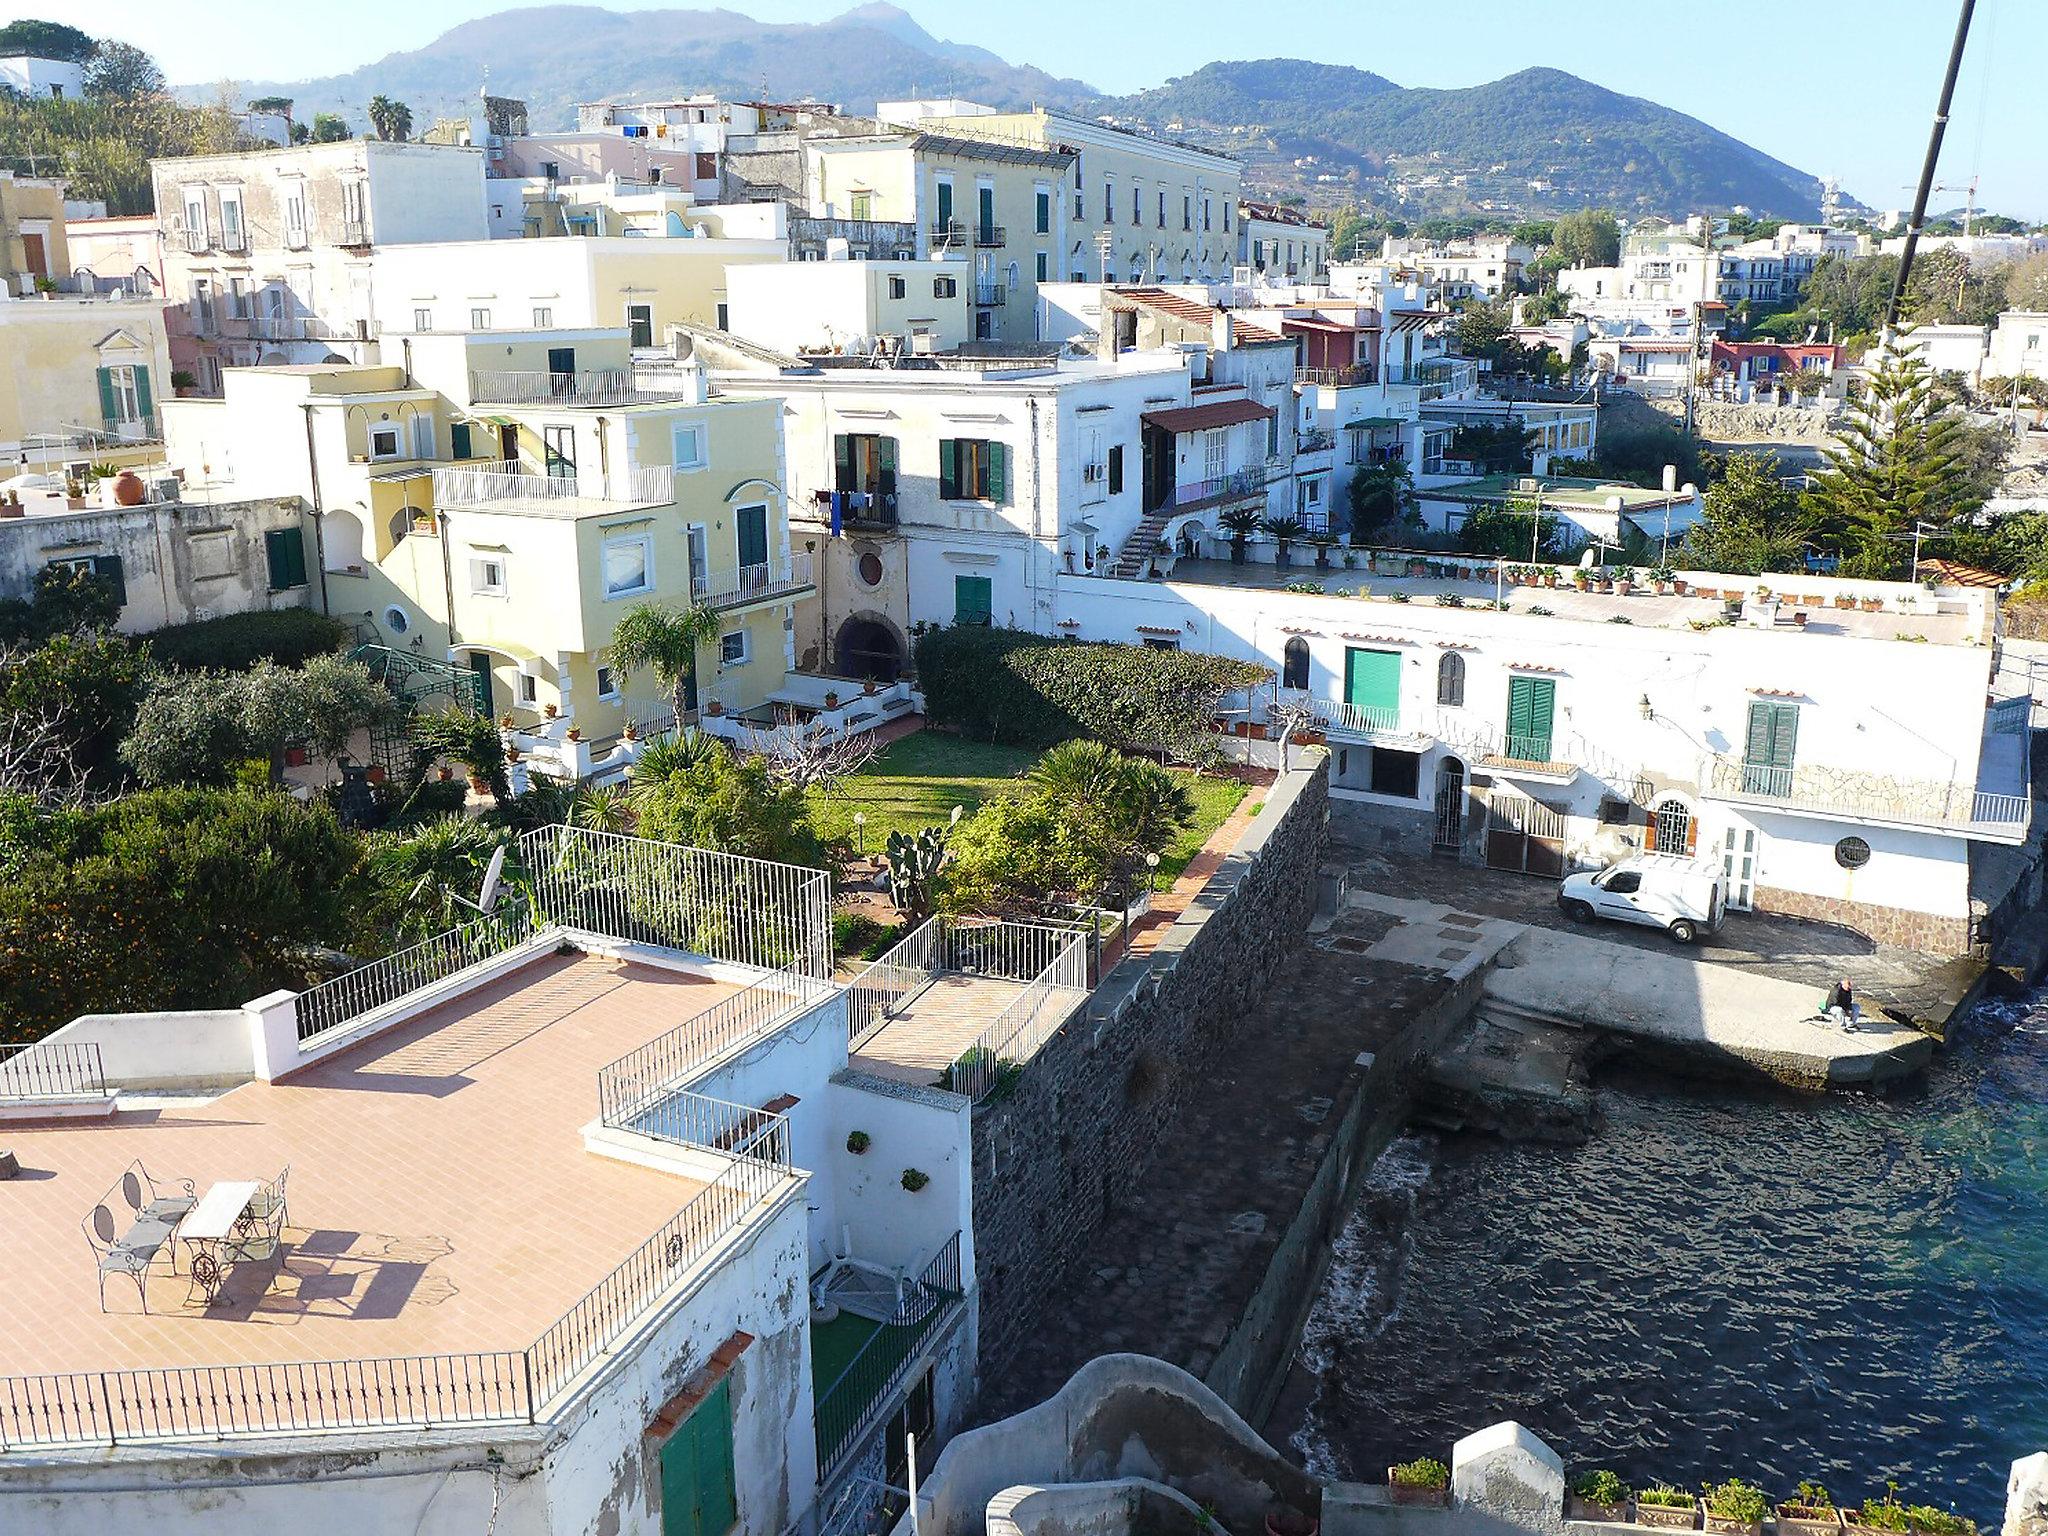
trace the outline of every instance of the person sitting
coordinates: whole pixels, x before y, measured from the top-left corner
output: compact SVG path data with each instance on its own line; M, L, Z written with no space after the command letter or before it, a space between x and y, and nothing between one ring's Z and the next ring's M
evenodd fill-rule
M1828 1020L1837 1027L1847 1031L1855 1031L1860 1012L1854 1000L1852 984L1847 978L1841 978L1830 988L1825 1001L1823 1011Z

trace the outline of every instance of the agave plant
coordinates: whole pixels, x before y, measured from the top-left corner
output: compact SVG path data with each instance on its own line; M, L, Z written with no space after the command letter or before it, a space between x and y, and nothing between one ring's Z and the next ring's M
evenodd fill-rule
M724 750L718 739L692 728L685 729L649 742L642 747L630 770L634 784L657 782L700 765L710 757Z

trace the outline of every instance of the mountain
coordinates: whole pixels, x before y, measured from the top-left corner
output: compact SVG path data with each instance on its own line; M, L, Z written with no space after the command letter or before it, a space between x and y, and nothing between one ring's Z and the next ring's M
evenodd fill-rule
M1077 104L1098 93L1086 84L1006 62L989 50L935 39L894 4L870 3L818 24L765 24L730 10L647 10L617 13L596 6L547 5L501 12L458 25L421 48L391 54L349 73L297 81L243 82L244 95L289 95L302 122L317 112L336 112L361 129L369 99L379 93L407 102L418 133L438 115L468 115L487 79L490 92L525 99L535 130L573 128L577 102L668 97L706 91L743 99L827 99L855 112L871 111L877 100L955 94L1000 106ZM217 87L195 85L187 94L210 100Z
M1134 96L1100 99L1090 109L1176 131L1214 137L1281 172L1312 156L1312 177L1349 183L1372 199L1380 188L1429 203L1507 201L1526 207L1602 204L1624 212L1682 213L1745 206L1760 214L1810 218L1818 211L1817 179L1687 115L1641 98L1620 94L1556 69L1532 68L1486 84L1462 89L1404 88L1367 71L1289 59L1214 64Z

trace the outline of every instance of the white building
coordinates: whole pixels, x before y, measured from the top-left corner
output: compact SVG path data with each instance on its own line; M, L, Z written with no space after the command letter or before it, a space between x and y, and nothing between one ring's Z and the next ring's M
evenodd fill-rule
M2038 378L2048 377L2048 312L2007 311L2000 316L1989 336L1982 374L1985 379L2014 379L2024 376Z
M24 96L36 99L75 100L83 97L83 66L78 62L46 59L27 54L0 55L0 84Z
M1475 298L1493 299L1516 288L1522 267L1533 258L1533 250L1504 236L1486 236L1443 242L1388 236L1383 239L1381 258L1399 268L1415 270L1448 301L1459 302Z
M839 260L735 264L727 268L727 329L748 341L787 353L926 353L952 350L973 337L973 273L964 261Z
M1325 281L1331 256L1328 229L1301 210L1283 205L1246 200L1239 203L1237 266L1250 269L1254 281L1317 283Z
M1983 374L1989 335L1987 327L1963 324L1926 324L1900 330L1895 340L1894 350L1905 355L1917 355L1935 374L1958 374L1973 385Z

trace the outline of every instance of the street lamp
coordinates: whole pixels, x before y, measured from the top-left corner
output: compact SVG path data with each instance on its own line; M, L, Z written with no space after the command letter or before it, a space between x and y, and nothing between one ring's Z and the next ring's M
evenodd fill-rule
M856 847L858 852L864 855L865 850L864 841L864 832L866 820L865 813L857 811L852 818L856 836Z
M1145 858L1148 871L1147 889L1149 894L1156 888L1156 871L1161 859L1157 852L1148 852Z

